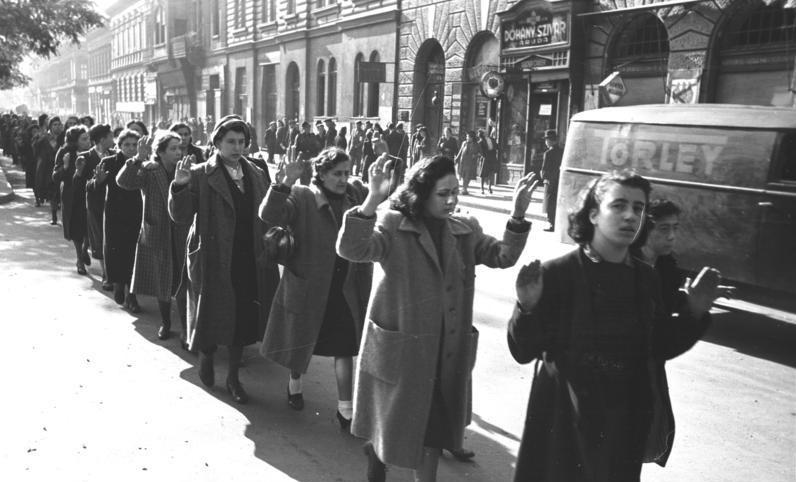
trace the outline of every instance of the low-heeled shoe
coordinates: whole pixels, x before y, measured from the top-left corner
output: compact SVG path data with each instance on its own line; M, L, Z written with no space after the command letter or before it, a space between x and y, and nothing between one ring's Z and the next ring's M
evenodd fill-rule
M234 381L227 379L226 386L227 390L232 397L235 402L241 404L246 404L249 399L248 395L243 388L239 381Z
M295 410L302 410L304 407L304 401L302 393L294 394L290 394L289 387L287 391L288 397L288 403L291 408Z

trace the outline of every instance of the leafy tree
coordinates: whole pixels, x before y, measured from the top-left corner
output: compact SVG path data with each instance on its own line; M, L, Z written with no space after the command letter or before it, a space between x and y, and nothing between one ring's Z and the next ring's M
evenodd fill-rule
M20 64L28 54L33 54L46 58L56 53L63 41L78 43L85 32L89 29L103 24L103 17L94 10L94 5L88 0L0 0L0 89L8 89L18 86L26 85L30 79L19 70Z

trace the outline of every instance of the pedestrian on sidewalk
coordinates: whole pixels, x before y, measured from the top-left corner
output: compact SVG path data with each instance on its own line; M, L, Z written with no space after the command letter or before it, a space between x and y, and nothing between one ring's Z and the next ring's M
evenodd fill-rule
M176 296L183 348L187 348L185 324L187 301L187 284L180 281L185 255L185 246L190 225L174 223L168 215L168 198L169 186L174 178L177 162L182 159L191 164L197 163L195 158L182 157L181 136L173 131L159 130L154 139L146 136L139 139L137 155L127 160L115 179L120 187L129 191L140 191L143 201L143 218L136 246L134 270L130 290L136 295L152 296L157 299L162 322L157 333L158 339L165 340L171 336L171 299ZM153 145L154 153L150 159Z
M54 182L62 184L61 196L62 202L62 215L64 238L73 242L76 254L76 267L77 273L83 275L87 274L86 267L91 262L88 253L88 246L86 220L85 193L79 183L77 192L72 188L76 169L76 162L80 153L86 151L91 146L86 126L79 124L69 128L66 132L64 146L60 148L56 154L52 177Z
M545 231L551 232L555 230L555 225L558 184L563 152L558 143L558 138L556 130L546 130L544 136L544 141L547 149L543 154L543 159L540 172L544 185L543 210L546 214L549 224Z
M279 275L277 265L266 258L262 238L266 228L258 216L258 211L267 189L264 173L244 157L253 137L246 123L237 116L227 116L218 121L210 139L216 151L205 163L193 165L186 158L178 162L169 193L168 210L175 223L191 225L187 242L186 267L189 282L187 328L189 349L199 351L199 378L206 387L215 385L214 354L218 345L227 345L229 356L226 388L236 403L247 404L248 396L239 380L239 368L244 347L261 341Z
M111 147L115 144L112 130L108 124L98 124L89 129L89 137L94 146L87 152L81 154L76 164L76 170L74 183L76 191L81 184L85 192L85 201L87 216L87 236L91 250L91 257L97 260L100 265L102 273L102 290L109 291L113 289L113 285L108 281L103 252L103 222L106 192L104 172L99 166L101 160L111 154Z
M137 156L138 142L142 136L137 131L126 128L120 132L117 140L118 152L114 155L103 158L98 167L99 174L94 179L95 189L105 189L106 193L104 216L103 249L108 281L114 285L114 300L132 313L139 313L141 310L131 286L137 240L141 225L143 205L140 192L122 189L117 183L117 176L127 160Z
M24 130L18 150L23 168L25 173L25 188L35 188L35 183L36 161L34 147L34 143L40 132L39 125L34 123L30 125ZM37 206L40 205L38 198L36 198Z
M52 176L57 145L57 139L61 134L63 127L62 123L58 117L52 117L47 121L48 130L37 139L34 145L34 152L37 158L34 194L39 203L48 200L50 204L51 218L50 225L57 225L58 221L57 210L58 212L60 201L60 188L59 184L53 181Z
M338 389L338 420L342 429L348 432L352 415L353 357L358 354L364 318L371 287L372 267L371 263L350 263L336 254L335 245L345 210L363 203L367 190L359 180L350 182L351 162L347 154L339 148L326 148L313 162L315 175L309 187L295 183L304 171L299 161L286 161L283 182L273 184L260 207L260 218L268 224L289 227L294 235L295 251L288 261L271 309L261 351L264 356L289 369L291 373L287 390L288 402L291 408L301 410L304 404L300 377L306 372L313 355L333 357Z
M478 136L479 138L478 143L480 150L482 159L479 171L479 176L481 180L481 194L484 195L484 185L486 180L489 193L493 194L492 187L495 176L499 173L500 165L498 158L497 144L491 135L487 136L483 130L478 130Z
M705 267L693 282L685 283L687 309L674 318L664 309L658 279L650 266L630 256L630 246L639 231L650 191L649 181L632 173L611 173L594 180L583 194L580 208L569 217L568 235L580 246L566 255L540 265L538 260L522 268L516 281L517 303L508 327L509 350L520 364L537 360L514 480L550 482L583 480L604 481L639 481L643 462L666 463L673 443L674 423L665 375L664 362L689 350L702 335L710 322L709 309L718 294L719 272Z
M357 366L352 433L367 440L368 480L385 480L385 463L414 469L416 481L432 481L436 479L438 460L442 449L455 450L462 447L464 430L471 417L471 371L475 361L478 333L472 325L475 267L479 263L496 269L513 266L523 250L530 228L524 217L537 183L533 175L524 176L514 190L514 211L500 240L485 234L475 218L454 214L459 189L454 162L449 158L439 155L421 162L391 199L390 208L376 215L377 208L389 192L391 172L380 162L372 166L369 192L363 204L346 212L337 247L339 255L353 263L378 262L385 273L371 300Z
M471 130L466 133L466 138L454 160L458 168L458 173L462 182L462 188L461 195L469 195L468 189L470 181L474 179L477 174L478 160L481 154L480 148L476 138L476 133Z

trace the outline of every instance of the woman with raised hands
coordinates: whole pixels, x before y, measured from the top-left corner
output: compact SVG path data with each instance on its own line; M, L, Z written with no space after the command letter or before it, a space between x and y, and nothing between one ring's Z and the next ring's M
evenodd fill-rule
M449 157L435 156L413 166L404 183L391 198L390 207L377 214L377 208L389 194L391 173L386 163L377 163L371 169L369 192L363 204L346 212L336 248L340 256L354 263L379 262L384 274L370 302L357 367L352 434L369 440L365 447L368 458L368 480L385 480L385 463L414 469L416 481L434 481L436 476L438 460L442 449L456 450L462 447L464 430L471 416L471 371L474 365L478 334L472 324L475 266L481 264L495 268L506 268L514 265L522 252L530 229L525 214L538 182L533 174L523 177L514 189L513 213L500 240L485 234L475 218L454 214L460 192L454 163Z
M247 124L237 116L228 116L219 120L211 136L214 152L205 163L191 165L191 159L179 160L169 193L168 208L170 216L176 223L191 225L187 244L186 267L190 283L188 295L188 347L199 352L199 378L208 388L214 384L214 354L218 345L228 346L229 356L226 388L236 403L246 403L249 398L238 377L243 348L261 340L275 289L279 279L278 266L267 258L262 241L265 226L258 216L259 207L268 188L263 172L244 157L252 136Z
M313 161L314 177L309 186L297 184L303 169L300 161L286 161L282 182L273 184L260 207L260 217L267 223L291 228L294 236L295 252L286 263L282 278L273 303L261 351L263 355L291 370L287 391L289 407L300 411L304 405L300 376L306 372L313 355L334 357L338 394L337 417L343 431L349 429L352 412L353 357L357 356L372 279L372 265L368 263L350 263L336 254L335 245L345 211L363 202L367 189L358 181L349 182L351 174L351 161L343 149L331 147L324 150Z
M176 297L182 332L182 345L186 349L185 334L186 296L187 285L180 280L185 254L185 246L189 225L176 223L170 219L168 211L168 200L169 186L175 175L177 163L181 157L181 136L175 132L160 130L154 138L144 136L138 142L138 154L127 160L115 179L121 188L131 191L140 191L143 199L143 217L137 243L131 289L135 295L147 295L157 298L162 321L157 335L160 340L165 340L171 336L171 298ZM183 159L191 164L196 163L192 155ZM149 158L154 145L154 155Z

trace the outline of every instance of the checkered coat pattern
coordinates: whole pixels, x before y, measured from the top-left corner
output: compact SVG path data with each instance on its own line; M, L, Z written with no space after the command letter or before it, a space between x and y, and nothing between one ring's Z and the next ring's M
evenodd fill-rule
M125 190L142 190L143 210L142 222L137 243L131 290L136 294L153 296L161 300L169 300L176 292L179 281L179 273L184 261L186 241L190 225L173 224L168 212L168 198L170 179L165 169L157 161L147 161L142 163L126 164L117 175L117 184Z

